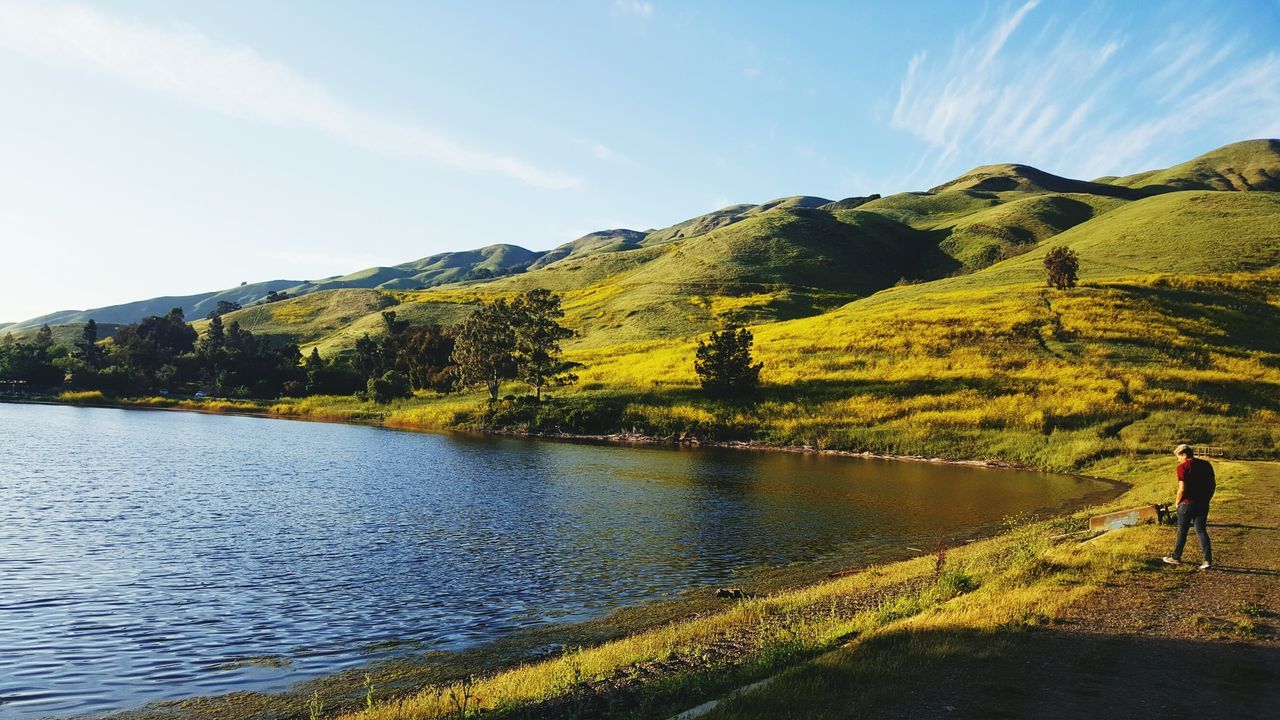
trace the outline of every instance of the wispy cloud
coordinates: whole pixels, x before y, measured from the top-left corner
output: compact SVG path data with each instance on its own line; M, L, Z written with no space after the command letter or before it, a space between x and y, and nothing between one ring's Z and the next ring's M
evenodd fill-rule
M974 160L1031 162L1064 174L1086 177L1143 169L1168 160L1159 148L1203 128L1232 128L1231 139L1280 134L1280 57L1272 53L1248 58L1233 41L1211 26L1176 32L1149 46L1110 32L1105 19L1085 14L1064 27L1058 18L1045 18L1032 43L1015 43L1037 17L1038 0L1031 0L1011 11L989 29L969 29L958 36L950 53L937 59L921 52L909 60L889 123L922 139L931 147L912 175L943 176ZM1229 60L1231 72L1221 72Z
M306 128L375 152L424 158L468 172L500 174L539 188L562 189L580 186L579 179L560 172L540 168L513 157L465 146L423 125L354 107L310 79L246 46L221 44L190 27L166 27L117 18L82 5L22 0L1 0L0 5L0 47L48 62L70 65L99 72L135 88L158 93L219 114L282 128Z
M643 17L651 17L654 11L654 7L652 3L641 0L615 0L615 7L626 12Z
M569 132L563 132L562 136L565 141L583 149L595 159L600 161L628 165L632 163L631 158L619 151L601 142Z

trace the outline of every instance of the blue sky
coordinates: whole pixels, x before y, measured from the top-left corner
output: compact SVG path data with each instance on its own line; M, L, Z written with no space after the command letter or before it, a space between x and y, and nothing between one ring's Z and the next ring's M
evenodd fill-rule
M766 3L593 0L547 2L378 2L125 0L79 4L48 0L0 0L0 279L0 320L17 320L58 309L91 307L166 294L184 294L276 277L314 278L504 241L542 250L598 228L657 228L724 205L800 193L830 197L926 189L981 163L1024 162L1064 175L1089 178L1166 166L1235 140L1280 136L1280 0L1225 2Z

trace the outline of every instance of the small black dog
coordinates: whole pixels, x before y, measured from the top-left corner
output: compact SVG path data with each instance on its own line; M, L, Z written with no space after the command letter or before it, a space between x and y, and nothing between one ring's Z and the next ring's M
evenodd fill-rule
M1157 524L1162 525L1169 525L1173 526L1177 524L1177 516L1176 509L1171 509L1171 503L1155 504L1157 515Z

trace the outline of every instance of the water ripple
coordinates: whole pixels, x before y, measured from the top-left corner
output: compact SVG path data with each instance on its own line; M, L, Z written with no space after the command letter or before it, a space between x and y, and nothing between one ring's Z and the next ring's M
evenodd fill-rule
M986 523L1016 512L1055 505L1097 488L1077 479L1022 473L751 453L616 448L400 433L371 428L218 416L0 404L0 710L0 720L20 720L121 709L156 700L236 690L270 690L392 654L463 648L541 623L597 617L616 606L675 596L691 587L730 580L744 568L791 563L825 553L873 560L878 552ZM280 658L280 667L243 664L246 658Z

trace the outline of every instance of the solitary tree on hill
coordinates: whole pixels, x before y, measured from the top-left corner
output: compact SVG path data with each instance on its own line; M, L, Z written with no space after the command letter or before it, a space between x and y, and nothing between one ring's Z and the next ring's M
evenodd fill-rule
M724 398L750 394L757 388L763 363L752 363L751 349L753 342L753 335L749 330L731 325L720 332L713 331L708 341L699 340L696 352L695 370L700 379L704 392L713 397Z
M1077 254L1069 248L1060 246L1052 249L1047 253L1044 259L1044 266L1046 270L1048 286L1063 290L1077 286L1079 263Z

